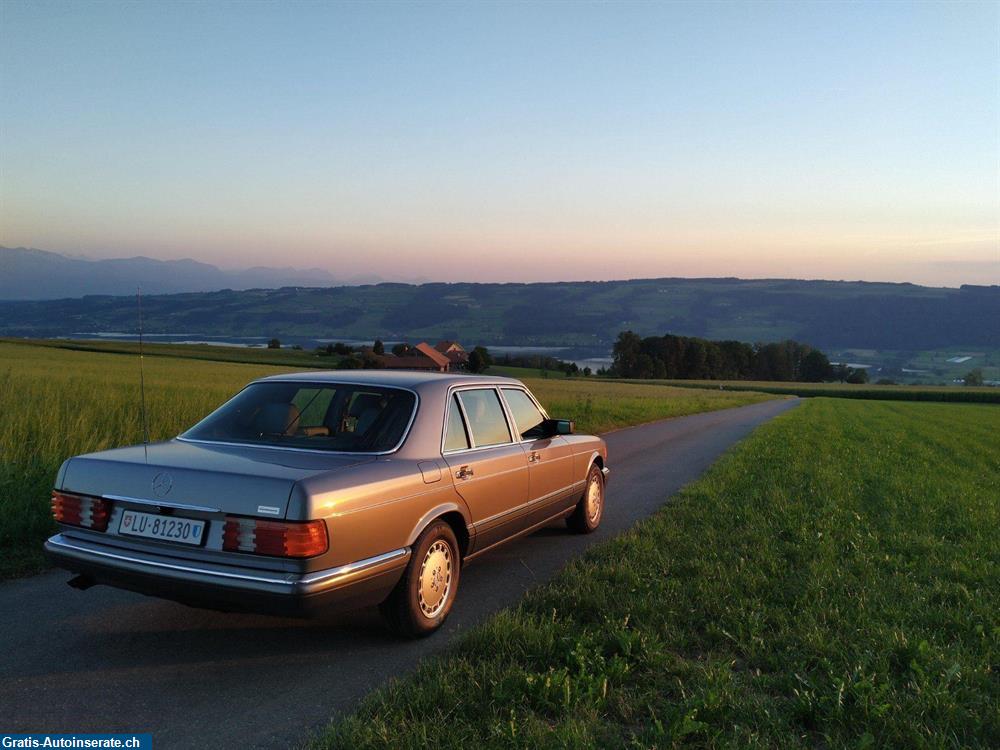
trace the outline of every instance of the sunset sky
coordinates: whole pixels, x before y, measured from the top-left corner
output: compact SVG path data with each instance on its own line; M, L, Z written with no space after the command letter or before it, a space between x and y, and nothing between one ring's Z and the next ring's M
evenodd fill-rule
M906 281L947 286L1000 282L1000 3L532 3L366 4L300 3L52 3L0 2L0 242L93 257L194 258L229 268L256 265L323 267L342 279L365 273L393 279L496 281L688 276L788 277Z

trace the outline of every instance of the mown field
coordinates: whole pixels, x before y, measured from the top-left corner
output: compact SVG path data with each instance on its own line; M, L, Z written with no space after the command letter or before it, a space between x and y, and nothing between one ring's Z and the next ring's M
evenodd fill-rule
M137 356L130 354L78 350L0 341L0 499L0 578L20 575L42 569L41 543L54 530L49 515L49 492L60 462L76 454L142 442ZM724 393L642 384L617 384L572 380L528 379L528 383L554 416L576 419L580 431L604 431L651 420L759 402L774 396L755 393ZM289 370L287 366L191 360L183 350L178 357L161 352L144 358L150 433L152 440L167 439L183 431L254 378Z
M988 405L857 401L815 398L762 427L654 517L586 554L551 582L464 636L445 656L426 661L414 675L389 683L315 741L315 746L336 748L599 747L1000 747L1000 443L1000 407ZM610 486L609 502L628 502Z

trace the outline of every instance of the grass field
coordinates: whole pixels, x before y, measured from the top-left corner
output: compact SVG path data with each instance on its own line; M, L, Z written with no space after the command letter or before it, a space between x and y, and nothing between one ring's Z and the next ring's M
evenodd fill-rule
M650 382L684 388L712 388L731 391L749 391L769 393L777 395L793 395L805 397L821 397L881 400L963 402L974 403L1000 403L1000 387L980 387L917 385L889 385L834 383L816 383L749 381L672 380L652 381L626 381L631 382Z
M988 405L850 401L817 398L763 426L657 515L571 564L561 575L466 635L442 657L425 661L416 673L379 690L315 742L320 747L354 748L579 747L1000 747L1000 503L1000 408ZM626 502L611 486L608 502Z
M334 369L342 357L336 355L318 355L314 351L289 348L272 349L265 347L228 346L204 344L171 344L146 342L144 346L144 355L151 357L165 357L275 366ZM129 341L60 339L33 339L28 342L32 346L75 351L121 354L138 356L138 343ZM24 339L0 338L0 344L26 344Z
M0 497L0 578L21 575L42 568L41 543L53 530L48 507L49 492L61 461L76 454L142 442L137 359L134 355L5 342L0 342ZM729 393L698 391L646 384L615 384L580 380L528 379L528 383L554 416L576 419L580 431L603 431L650 420L758 402L774 397L756 393ZM162 353L145 358L146 389L151 438L155 440L173 437L213 409L252 379L290 369L260 364L196 361L183 349L178 357Z

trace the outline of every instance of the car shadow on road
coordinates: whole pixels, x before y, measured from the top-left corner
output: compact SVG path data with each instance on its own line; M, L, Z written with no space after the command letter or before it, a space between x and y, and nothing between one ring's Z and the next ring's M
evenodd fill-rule
M383 649L407 650L407 644L442 645L457 631L465 629L497 609L518 599L525 589L549 577L572 553L570 548L553 547L554 540L573 536L562 523L538 530L527 537L488 553L463 571L462 594L441 634L418 642L402 640L388 629L375 607L341 613L331 612L309 619L302 619L207 610L105 587L97 587L76 595L104 599L100 604L91 601L85 611L70 609L52 625L61 633L59 672L68 673L121 668L176 667L206 663L288 660L337 657L347 659ZM27 666L29 674L47 674L49 670Z

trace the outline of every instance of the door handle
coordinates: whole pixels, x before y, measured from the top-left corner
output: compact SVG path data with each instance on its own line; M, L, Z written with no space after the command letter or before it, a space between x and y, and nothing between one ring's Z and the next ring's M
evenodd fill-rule
M531 451L528 458L528 462L533 463L537 462L541 460L541 456L535 451Z
M468 479L474 475L474 471L471 467L467 466L462 466L456 473L456 478L463 479Z

